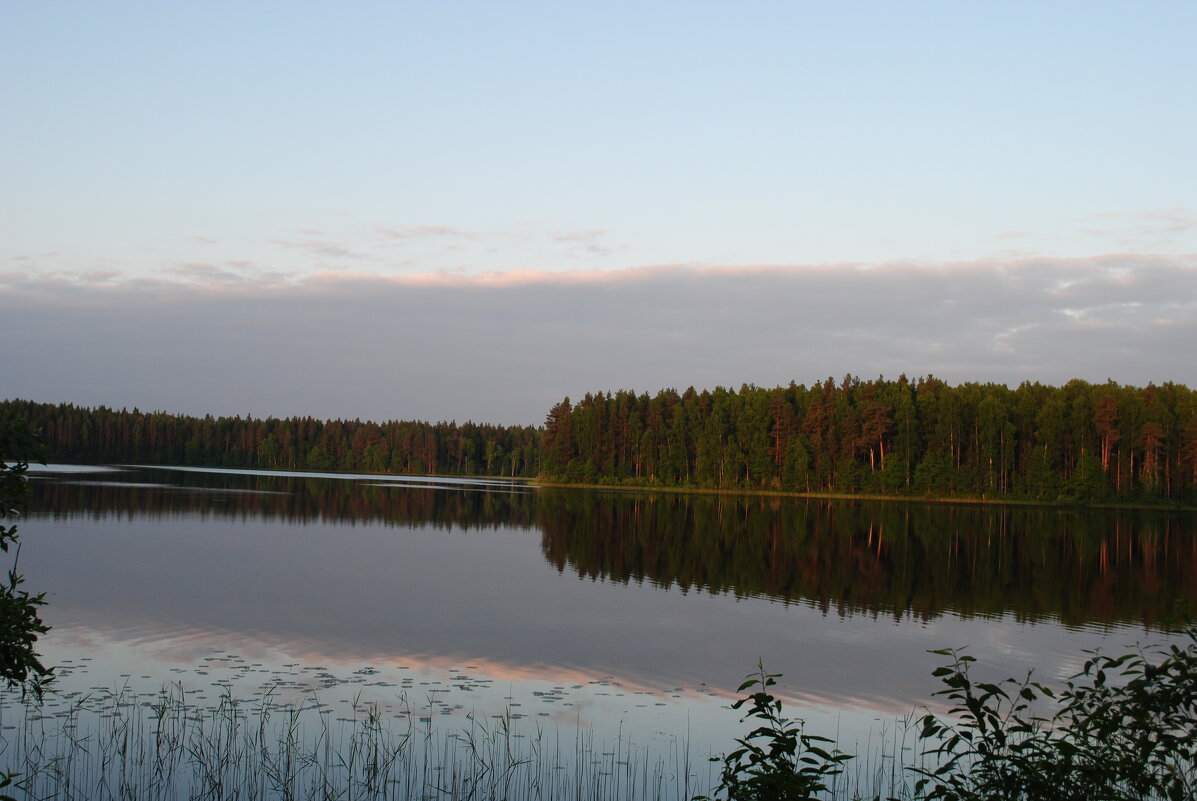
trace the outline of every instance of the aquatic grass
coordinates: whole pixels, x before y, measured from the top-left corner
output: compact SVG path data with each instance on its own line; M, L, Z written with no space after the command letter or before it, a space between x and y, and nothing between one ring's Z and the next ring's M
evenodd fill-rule
M428 801L506 799L600 801L639 799L687 801L695 786L710 786L711 772L693 773L688 740L678 738L664 755L638 743L621 727L610 741L595 735L584 724L548 729L507 709L494 717L471 712L462 723L437 725L434 700L416 708L403 692L388 706L352 697L346 717L339 717L310 690L298 700L282 701L278 686L266 687L251 700L239 698L226 685L213 703L170 683L151 695L140 695L128 686L49 697L45 705L13 693L0 694L0 766L19 774L10 789L36 799L121 799L125 801L174 801L178 799L394 799Z
M402 689L392 702L365 701L360 694L343 700L346 710L341 715L312 688L292 695L295 685L278 682L264 686L249 699L237 697L227 684L212 701L178 683L164 685L152 694L140 695L128 686L48 696L44 705L14 693L0 694L0 767L19 774L11 788L29 798L61 800L181 801L185 799L223 799L454 801L686 801L717 786L718 774L709 754L693 752L689 731L653 745L641 742L622 724L610 734L595 733L583 719L549 726L507 707L492 715L477 710L447 723L442 701L431 694L418 705ZM883 723L853 750L858 754L818 797L840 801L913 798L908 768L922 764L908 743L917 726L901 718L892 728Z

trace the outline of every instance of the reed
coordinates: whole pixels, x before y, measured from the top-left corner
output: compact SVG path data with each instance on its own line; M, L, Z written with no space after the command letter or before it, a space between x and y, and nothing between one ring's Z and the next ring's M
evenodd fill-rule
M348 717L338 717L312 693L299 703L280 702L270 687L251 701L236 698L227 687L214 705L195 700L175 683L146 698L125 687L60 700L56 711L13 692L0 698L0 759L8 770L20 774L11 788L32 798L166 801L176 799L594 799L685 799L696 776L678 776L672 763L638 746L621 730L612 742L597 742L580 726L568 737L516 720L509 711L494 718L472 715L455 727L442 729L433 722L434 709L415 709L404 694L397 697L397 715L354 697Z
M0 766L19 775L9 790L31 799L153 801L192 799L283 799L401 799L405 801L686 801L716 785L716 768L706 755L692 754L688 736L678 736L663 749L638 743L623 727L609 737L597 736L584 725L546 727L505 711L493 716L473 714L449 724L439 724L433 704L417 707L403 692L387 707L354 696L341 718L312 691L298 701L280 699L277 686L268 686L250 699L238 699L227 686L211 704L175 683L145 695L127 687L47 698L45 704L13 692L0 694ZM901 765L891 775L899 739L882 733L877 744L896 748L857 760L849 774L838 778L827 797L837 799L901 797Z

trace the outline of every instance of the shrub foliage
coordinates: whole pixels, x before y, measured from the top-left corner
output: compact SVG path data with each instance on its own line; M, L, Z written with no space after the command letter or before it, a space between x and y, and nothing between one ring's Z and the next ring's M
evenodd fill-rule
M1153 651L1138 650L1115 657L1090 652L1081 671L1055 690L1027 676L998 682L975 681L970 673L976 659L958 650L934 651L952 661L933 672L946 686L935 694L951 702L946 715L925 714L918 732L925 762L907 767L912 779L901 797L924 801L1180 801L1197 798L1197 625L1190 624L1176 643ZM715 796L730 801L791 801L825 796L828 781L854 756L838 751L828 739L804 733L802 722L783 718L782 703L767 691L781 674L769 674L761 667L738 690L757 689L734 703L733 708L750 707L747 717L760 724L722 758L723 768Z

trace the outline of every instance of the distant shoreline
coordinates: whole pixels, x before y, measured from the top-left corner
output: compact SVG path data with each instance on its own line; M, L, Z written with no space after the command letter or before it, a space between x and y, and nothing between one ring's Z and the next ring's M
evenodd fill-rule
M542 426L505 426L468 422L321 420L310 418L202 417L13 400L0 402L0 409L45 433L48 459L71 463L184 465L190 467L511 479L531 477L541 485L840 499L1027 506L1031 507L1197 510L1197 391L1175 383L1137 387L1072 380L1060 388L1025 382L1014 388L998 384L949 384L933 377L863 380L849 375L841 382L766 388L661 390L654 396L626 391L589 393L574 403L567 397L550 409Z
M546 480L528 479L528 486L553 489L577 489L611 491L633 493L666 493L700 495L734 495L821 500L870 501L908 503L926 503L950 505L997 506L1018 506L1051 509L1094 509L1143 511L1197 512L1197 506L1182 504L1123 503L1024 499L897 495L859 493L792 492L788 491L744 488L707 488L655 485L651 486L592 483L563 483Z
M349 471L198 466L194 465L168 464L88 463L54 463L47 465L30 465L30 473L75 472L82 470L108 470L124 468L147 468L236 474L241 473L335 479L364 478L411 480L423 479L455 482L505 483L544 489L570 489L627 493L663 493L693 495L717 495L843 501L858 501L950 505L1024 507L1047 509L1147 511L1197 513L1197 506L1180 503L1129 503L946 496L891 495L875 493L799 492L770 489L736 488L706 488L682 486L560 482L528 476L499 477L486 475L472 475Z

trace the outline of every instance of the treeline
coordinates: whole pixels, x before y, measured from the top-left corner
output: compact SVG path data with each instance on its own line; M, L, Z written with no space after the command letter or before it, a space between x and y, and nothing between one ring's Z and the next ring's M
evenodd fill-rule
M1026 382L1013 389L1001 384L948 384L934 377L863 380L849 375L842 380L767 389L662 390L653 396L625 391L589 394L574 405L568 397L549 411L544 428L463 423L324 421L309 418L196 417L16 401L1 403L45 433L54 460L449 475L536 476L554 482L640 486L1082 501L1197 503L1197 393L1178 383L1138 387L1070 381L1061 388Z
M92 408L66 404L52 405L12 399L1 404L43 432L53 461L87 463L137 463L219 467L411 474L531 476L540 472L540 432L536 427L444 422L395 421L380 423L345 420L321 421L313 418L193 417L163 413Z
M1197 392L1174 383L1139 388L1074 380L1061 387L1025 382L1013 390L1004 385L970 383L954 386L934 378L863 381L850 375L841 381L766 389L664 390L651 397L628 392L588 394L575 405L567 398L549 411L544 429L542 475L559 482L795 491L1082 501L1197 502Z

